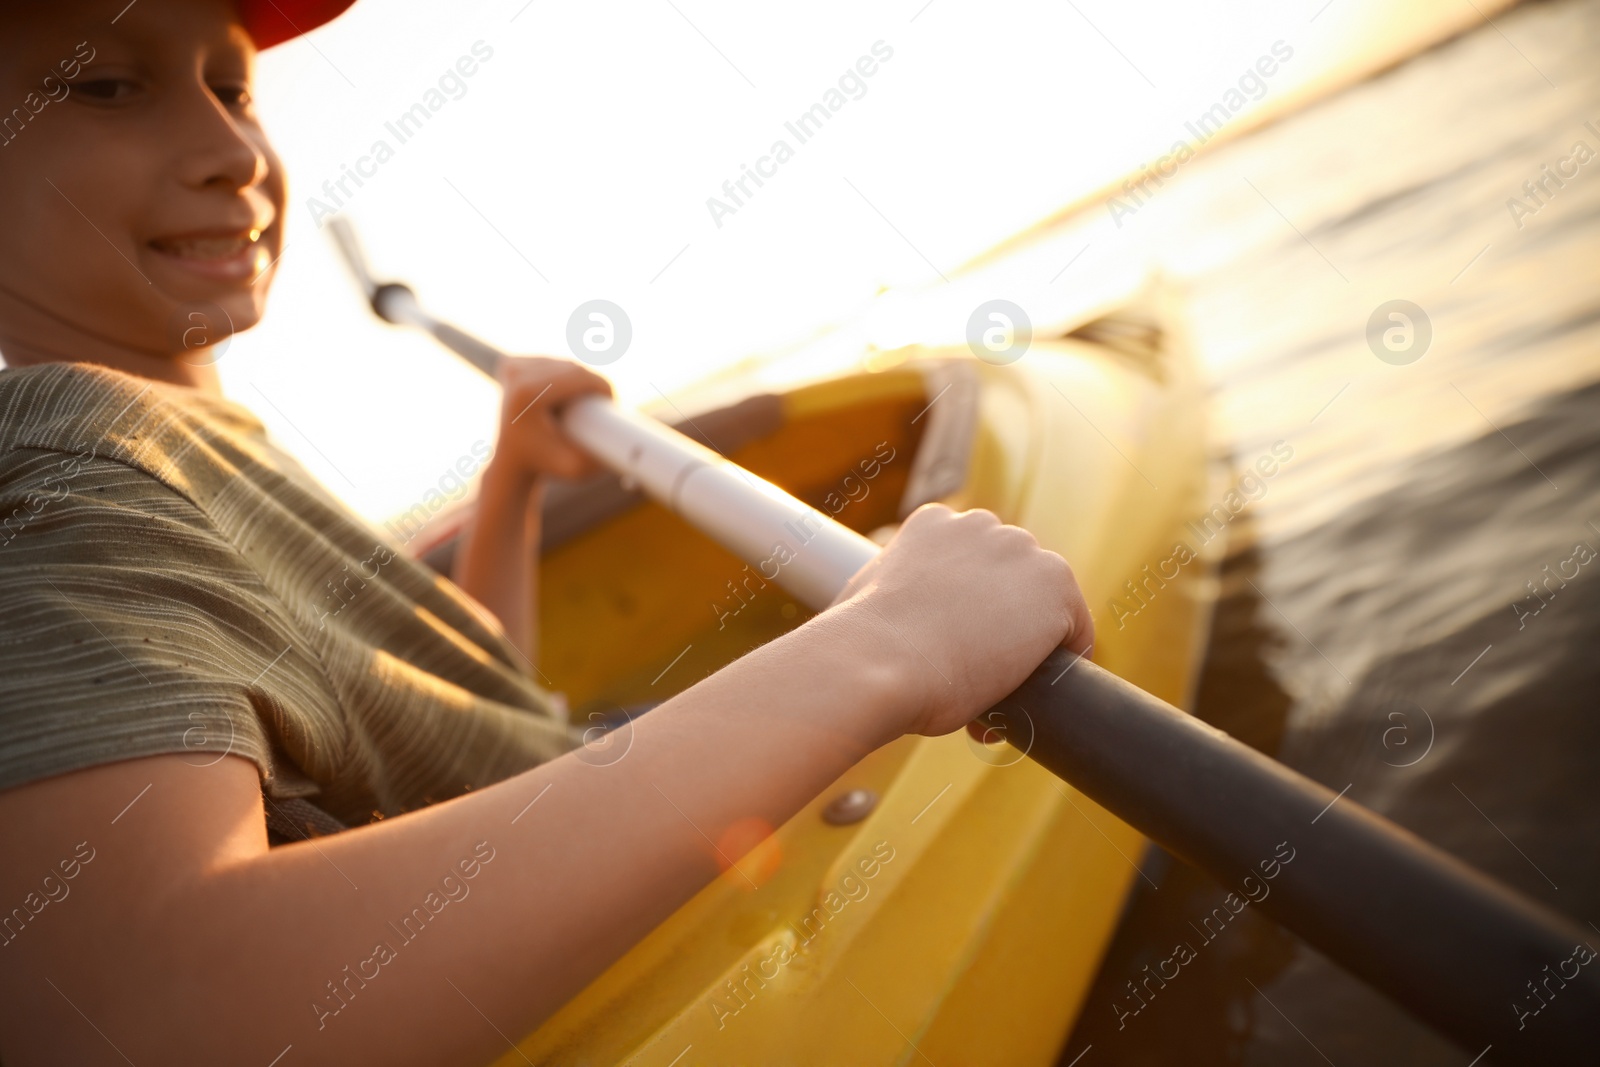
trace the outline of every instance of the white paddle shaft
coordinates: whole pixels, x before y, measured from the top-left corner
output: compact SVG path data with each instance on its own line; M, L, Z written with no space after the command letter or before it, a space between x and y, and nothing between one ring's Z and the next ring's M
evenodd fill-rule
M878 546L824 514L652 418L624 411L605 398L587 397L570 403L561 414L564 428L585 449L610 468L746 562L764 581L775 581L813 611L825 609L844 588L850 577L877 553ZM495 347L429 314L406 285L375 281L352 227L341 217L331 221L336 241L377 315L392 323L423 329L491 379L506 356Z
M621 409L602 397L584 397L566 406L562 420L568 434L601 462L749 564L764 580L775 581L813 611L827 608L850 578L879 551L877 544L653 418Z

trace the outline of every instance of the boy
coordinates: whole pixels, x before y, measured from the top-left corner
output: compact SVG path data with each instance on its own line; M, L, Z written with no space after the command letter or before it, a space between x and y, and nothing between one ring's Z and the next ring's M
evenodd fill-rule
M541 1021L718 873L721 831L742 818L779 825L871 750L907 732L939 734L961 727L1011 690L1052 647L1090 645L1088 612L1063 560L985 512L918 511L835 607L679 695L637 723L630 758L600 769L579 761L521 665L536 645L531 609L539 496L546 481L588 469L553 419L563 401L608 387L585 369L557 359L512 360L497 444L453 586L388 547L267 441L251 414L220 396L214 369L171 335L191 304L217 305L242 330L258 320L282 237L285 178L250 108L253 50L327 20L342 4L260 0L142 0L134 5L35 1L0 13L0 107L17 100L27 114L0 152L0 570L0 908L0 1047L5 1064L271 1062L292 1046L293 1063L485 1063ZM297 842L269 849L268 823ZM348 592L328 611L327 583ZM310 841L306 830L352 828Z

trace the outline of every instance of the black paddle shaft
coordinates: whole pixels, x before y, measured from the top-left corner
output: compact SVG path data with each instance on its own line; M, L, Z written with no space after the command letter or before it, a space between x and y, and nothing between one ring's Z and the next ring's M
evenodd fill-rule
M1548 909L1484 875L1398 826L1069 652L1057 651L994 713L1004 716L1019 707L1033 724L1030 757L1166 849L1203 871L1235 894L1235 908L1257 908L1476 1056L1490 1046L1487 1062L1581 1063L1600 1058L1600 961L1593 953L1600 940Z

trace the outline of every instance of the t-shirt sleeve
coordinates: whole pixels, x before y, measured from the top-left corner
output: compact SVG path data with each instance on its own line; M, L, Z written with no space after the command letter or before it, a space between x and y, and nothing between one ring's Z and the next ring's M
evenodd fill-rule
M272 794L301 796L315 789L285 752L343 753L345 729L336 713L311 713L332 706L331 692L318 663L250 564L189 499L150 475L89 451L75 454L26 447L0 455L0 789L116 760L175 753L200 767L232 754L253 760Z

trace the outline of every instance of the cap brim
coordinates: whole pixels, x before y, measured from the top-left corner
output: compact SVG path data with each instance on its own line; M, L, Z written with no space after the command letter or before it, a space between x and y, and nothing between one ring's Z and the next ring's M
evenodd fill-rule
M330 21L352 6L355 0L237 0L237 6L243 26L251 36L257 48L263 50L302 35Z

